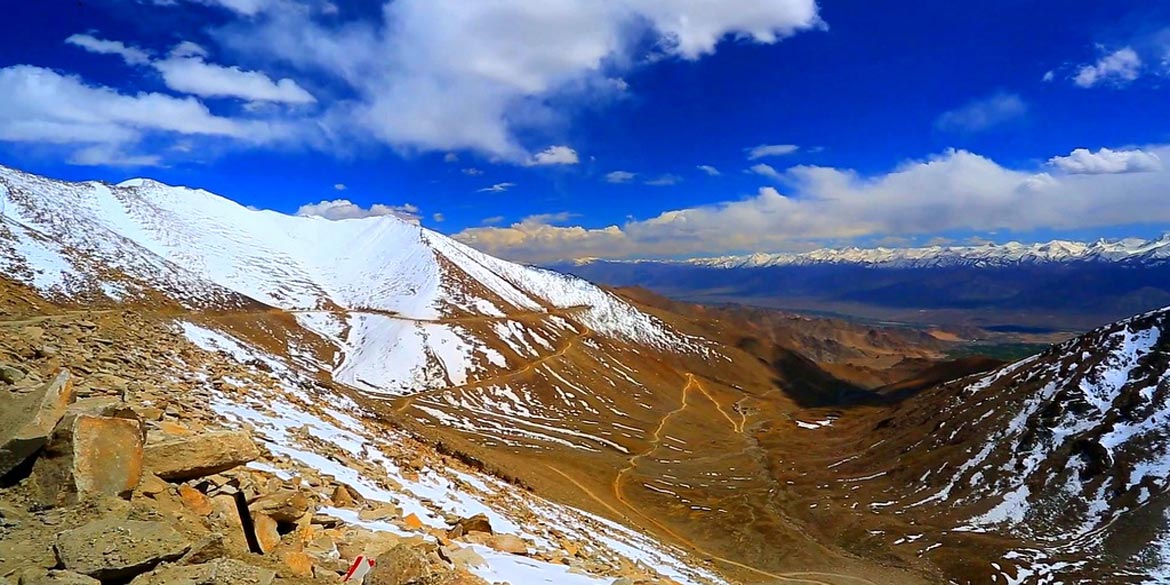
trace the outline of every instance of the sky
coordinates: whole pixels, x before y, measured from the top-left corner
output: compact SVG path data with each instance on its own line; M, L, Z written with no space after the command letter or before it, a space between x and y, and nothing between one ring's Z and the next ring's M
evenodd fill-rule
M73 0L13 3L0 23L0 164L63 179L119 181L140 176L209 190L249 206L339 219L392 214L420 223L498 256L539 264L574 258L684 257L807 250L827 246L895 246L1156 236L1170 229L1170 4L1136 0L986 0L982 2L819 0Z

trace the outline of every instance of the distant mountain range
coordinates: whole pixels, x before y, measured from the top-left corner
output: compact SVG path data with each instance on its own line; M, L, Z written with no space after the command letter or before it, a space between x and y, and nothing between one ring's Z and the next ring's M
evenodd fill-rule
M1056 241L1040 244L1013 243L955 247L825 249L801 254L762 254L681 260L584 260L551 266L596 282L617 286L644 286L665 295L698 302L733 302L801 310L826 311L870 318L925 322L1002 327L1020 326L1083 329L1170 304L1170 233L1156 239L1099 240L1093 243Z
M1092 243L1060 240L1054 240L1046 243L1026 244L1015 242L974 246L934 246L914 248L858 248L822 249L800 254L760 253L745 255L697 258L682 260L633 260L624 262L674 264L720 268L752 268L833 264L847 264L888 268L928 268L958 266L974 266L983 267L1029 265L1051 263L1094 262L1154 264L1170 263L1170 232L1156 239L1148 240L1133 238L1114 240L1102 239ZM578 265L604 262L596 259L577 260Z

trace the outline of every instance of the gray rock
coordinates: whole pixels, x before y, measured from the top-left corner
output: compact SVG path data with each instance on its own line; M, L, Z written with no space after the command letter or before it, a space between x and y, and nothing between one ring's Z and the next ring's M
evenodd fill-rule
M132 581L130 585L270 585L277 575L274 571L255 567L233 559L218 559L207 563L196 565L168 565L139 576Z
M16 367L6 364L0 364L0 381L11 385L19 382L25 378L26 372Z
M19 582L20 585L101 585L101 582L91 577L68 571L64 571L37 569L33 569L21 574Z
M72 376L68 370L62 370L52 381L26 394L0 393L0 476L6 475L47 443L54 429L74 399Z
M179 559L189 550L189 543L176 531L165 523L105 518L59 534L54 547L59 563L67 569L102 580L126 580L149 570L163 562Z
M400 544L377 556L373 570L367 574L364 581L365 585L413 585L420 584L430 574L426 560L421 552L405 544Z
M162 478L171 481L180 481L202 477L228 470L256 459L261 454L248 433L240 431L224 431L201 434L197 436L177 437L147 444L145 450L145 467Z

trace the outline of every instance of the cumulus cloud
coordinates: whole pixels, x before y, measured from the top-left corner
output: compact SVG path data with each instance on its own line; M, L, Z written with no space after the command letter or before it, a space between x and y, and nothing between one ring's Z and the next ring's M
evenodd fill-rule
M384 216L394 216L417 224L420 218L418 207L411 204L397 205L373 204L368 209L345 199L337 199L335 200L324 200L317 203L303 205L297 210L296 215L301 216L316 216L331 220L353 219Z
M1154 172L1163 170L1162 161L1156 153L1138 149L1117 151L1102 147L1096 153L1084 148L1074 149L1070 155L1053 157L1049 160L1050 164L1069 174L1111 174L1141 172Z
M333 188L338 191L343 191L347 189L347 185L343 183L338 183L333 186Z
M776 144L772 145L761 145L745 149L747 153L748 160L755 160L766 157L781 156L792 154L799 150L799 146L790 144Z
M650 186L671 186L677 184L682 181L682 177L672 174L663 174L651 179L644 181L644 184Z
M548 100L611 94L625 87L612 81L634 64L646 61L646 47L662 58L695 59L714 52L722 39L733 38L760 43L774 43L797 32L821 26L815 0L561 0L534 4L527 0L468 2L461 0L398 0L383 3L378 20L353 20L339 27L330 19L322 20L312 8L278 0L203 0L216 2L246 16L213 31L217 40L238 53L323 75L355 97L323 117L331 132L367 137L402 149L453 151L467 149L520 164L550 159L536 155L516 137L522 129L555 127L565 121ZM558 165L570 160L554 154Z
M709 165L697 165L696 168L710 176L717 176L721 175L720 171L716 167Z
M564 145L540 151L517 138L563 130L575 102L618 99L630 89L621 76L634 67L664 59L697 59L714 52L724 39L767 44L822 25L815 0L564 0L536 5L526 0L467 2L463 0L378 0L382 10L357 12L342 23L337 5L327 0L144 0L169 11L190 3L224 8L223 20L208 31L218 51L238 58L240 65L215 63L207 49L185 40L164 57L91 34L73 35L68 42L88 51L118 56L132 65L155 68L170 89L208 99L242 99L247 118L261 114L287 131L284 142L347 153L353 148L379 142L400 151L475 151L494 160L523 165L577 165L577 152ZM341 98L322 103L298 79L311 79ZM264 64L290 72L281 77L242 64ZM319 104L318 108L272 108L273 104L301 106ZM248 137L234 144L270 143ZM85 117L101 117L80 104Z
M749 168L748 172L756 174L777 181L783 178L783 175L772 166L764 163L759 163Z
M88 34L74 34L66 39L66 43L77 46L93 53L115 55L120 57L129 65L144 65L150 63L151 58L148 53L140 49L128 46L121 42L100 39Z
M1134 81L1140 76L1142 65L1142 60L1136 51L1129 46L1101 56L1095 63L1081 66L1073 78L1074 83L1079 87L1088 88L1104 84L1118 86L1124 86Z
M790 193L765 186L748 197L705 206L669 211L651 218L602 227L571 226L528 220L505 227L468 228L455 237L491 253L518 260L540 262L579 257L642 257L789 250L813 244L846 244L859 238L928 236L951 231L996 232L1044 229L1067 230L1149 223L1170 223L1170 209L1163 200L1170 187L1170 173L1163 169L1153 172L1113 174L1057 174L1007 168L986 157L962 150L951 150L926 160L908 162L888 173L867 177L850 170L802 165L782 173ZM1150 148L1146 151L1160 158L1170 155L1170 145Z
M122 148L136 144L145 137L159 133L193 136L224 137L244 142L262 143L282 137L286 131L279 126L256 120L230 119L214 115L199 100L154 93L124 94L110 88L88 84L76 76L64 75L48 69L17 64L0 71L0 135L0 140L10 142L31 142L57 144L100 145ZM98 156L80 155L80 160L97 161Z
M479 189L478 192L503 192L507 191L517 184L510 182L502 182L504 183L499 183L483 188Z
M205 62L209 54L205 48L189 41L184 41L175 46L165 59L153 59L146 51L126 45L122 42L100 39L87 34L76 34L68 38L66 42L94 53L119 55L130 65L149 65L159 72L168 88L178 92L204 97L224 97L237 98L255 102L276 102L290 104L313 104L317 100L292 79L274 80L262 72L245 70L234 66L226 66Z
M567 146L551 146L537 153L533 156L527 164L531 166L564 165L575 165L579 163L579 157L577 152L573 149Z
M969 132L979 132L1006 123L1024 116L1027 112L1027 104L1016 94L1000 92L990 96L972 101L959 108L943 113L936 121L936 127L946 131Z
M206 62L202 56L184 51L174 53L166 59L153 62L153 66L162 76L164 83L174 91L205 97L218 98L236 98L252 102L272 102L299 105L316 103L316 98L290 78L274 80L262 72L245 70L235 66L224 66Z
M619 170L608 173L605 176L605 180L610 183L620 184L629 182L636 178L637 174L632 172Z

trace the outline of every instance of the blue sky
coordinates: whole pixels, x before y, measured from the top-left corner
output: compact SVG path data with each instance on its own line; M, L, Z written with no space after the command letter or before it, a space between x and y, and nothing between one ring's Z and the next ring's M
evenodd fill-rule
M201 187L256 207L337 217L390 213L407 216L495 254L531 262L583 256L682 256L796 250L822 246L1152 236L1170 228L1170 174L1162 163L1170 154L1170 6L1149 2L988 0L980 3L900 2L895 5L854 0L561 0L555 2L436 0L309 0L89 0L64 3L18 3L0 25L0 162L58 178L118 180L136 176Z

